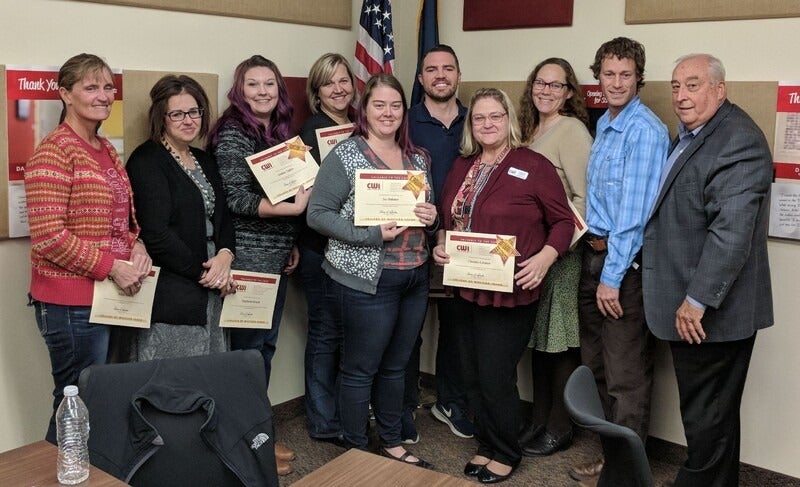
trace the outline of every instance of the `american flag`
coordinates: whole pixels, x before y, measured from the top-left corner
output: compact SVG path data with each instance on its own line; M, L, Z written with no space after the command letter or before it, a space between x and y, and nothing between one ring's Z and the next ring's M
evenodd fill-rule
M392 24L391 2L387 0L364 0L360 18L359 38L356 44L354 69L357 80L358 89L360 92L371 75L381 72L392 74L394 70L394 61L395 57Z

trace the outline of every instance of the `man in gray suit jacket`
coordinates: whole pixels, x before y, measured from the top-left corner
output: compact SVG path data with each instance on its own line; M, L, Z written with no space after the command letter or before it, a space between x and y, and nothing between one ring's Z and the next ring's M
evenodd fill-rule
M654 209L645 231L643 250L643 285L646 320L654 335L670 343L680 396L680 406L688 447L688 458L677 474L675 486L737 486L740 438L739 409L757 329L773 325L773 311L767 245L769 194L772 172L771 155L763 133L745 112L727 100L722 62L707 54L694 54L679 58L672 76L672 105L680 121L678 138L672 144Z

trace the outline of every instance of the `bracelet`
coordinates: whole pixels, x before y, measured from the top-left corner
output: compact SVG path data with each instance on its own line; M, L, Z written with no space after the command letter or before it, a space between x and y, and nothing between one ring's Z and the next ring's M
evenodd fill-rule
M229 253L232 259L235 259L235 255L230 249L226 248L222 248L217 251L218 256L220 252L225 252Z

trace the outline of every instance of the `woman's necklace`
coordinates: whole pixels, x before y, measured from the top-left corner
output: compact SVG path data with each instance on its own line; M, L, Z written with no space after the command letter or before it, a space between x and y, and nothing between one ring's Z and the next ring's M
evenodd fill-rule
M184 164L180 155L169 143L164 136L161 141L164 146L170 153L178 164L198 188L202 195L205 207L206 213L210 218L213 215L215 206L215 195L213 189L193 153L189 150L189 154L193 161L195 168L194 170L190 169ZM203 183L196 177L196 173L203 179Z

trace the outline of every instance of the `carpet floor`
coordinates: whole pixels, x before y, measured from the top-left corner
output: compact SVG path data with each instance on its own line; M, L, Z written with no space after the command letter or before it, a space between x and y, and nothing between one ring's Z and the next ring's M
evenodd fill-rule
M302 397L274 407L276 438L297 452L297 457L292 463L294 473L280 478L281 487L288 486L344 452L342 448L326 443L312 440L307 436ZM595 435L577 429L574 441L570 448L547 457L525 458L510 480L503 483L504 486L547 487L574 486L578 484L570 479L567 472L573 465L589 461L600 453L601 447ZM421 438L419 444L407 446L414 454L434 464L435 471L466 479L462 473L465 464L475 452L476 442L471 439L462 439L453 435L447 426L434 418L426 406L417 410L416 425ZM685 456L684 447L650 437L647 450L656 486L660 486L662 482L673 478ZM742 464L740 470L740 487L800 487L800 480L760 468ZM376 451L377 443L373 433L370 443L371 451Z

